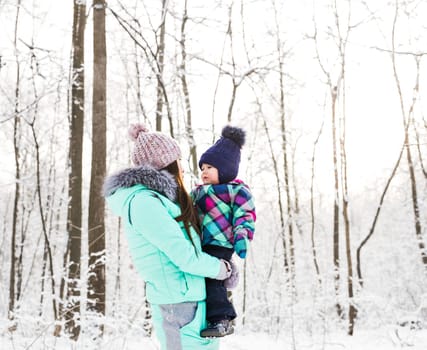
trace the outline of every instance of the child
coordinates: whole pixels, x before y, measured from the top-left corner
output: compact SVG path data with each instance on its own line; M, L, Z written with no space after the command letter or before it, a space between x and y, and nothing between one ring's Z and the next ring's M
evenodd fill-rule
M235 179L238 173L240 158L240 152L245 140L245 131L237 127L225 126L222 131L222 137L201 156L199 166L202 172L201 177L203 184L196 187L191 194L198 211L202 228L202 239L203 251L213 256L230 261L234 251L242 259L246 257L249 241L253 240L254 225L256 218L255 209L249 187L243 181ZM207 296L206 300L208 327L200 332L202 337L221 337L234 332L231 322L236 316L234 308L227 296L227 288L223 281L206 278L206 286Z

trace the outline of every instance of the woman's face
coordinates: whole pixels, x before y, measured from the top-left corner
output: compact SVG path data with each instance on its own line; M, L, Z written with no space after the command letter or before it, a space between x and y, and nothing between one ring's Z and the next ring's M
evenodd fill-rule
M201 177L203 184L219 184L219 180L218 169L213 166L205 163L201 165L201 170L202 172Z

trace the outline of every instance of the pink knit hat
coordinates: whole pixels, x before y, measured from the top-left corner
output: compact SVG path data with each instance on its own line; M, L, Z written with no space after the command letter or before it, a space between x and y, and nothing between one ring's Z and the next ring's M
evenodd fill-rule
M158 170L162 169L170 164L180 158L181 154L180 148L174 139L160 132L149 132L145 126L141 124L132 124L129 128L129 134L131 138L135 143L132 155L132 160L135 165L149 165Z

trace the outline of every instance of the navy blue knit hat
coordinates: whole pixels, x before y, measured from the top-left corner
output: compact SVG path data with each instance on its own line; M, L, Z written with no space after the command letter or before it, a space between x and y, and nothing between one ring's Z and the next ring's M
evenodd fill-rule
M241 147L244 145L246 135L244 130L238 127L226 126L222 129L221 138L200 157L199 164L199 168L203 164L209 164L218 169L219 181L221 183L225 183L234 180L238 173L239 168Z

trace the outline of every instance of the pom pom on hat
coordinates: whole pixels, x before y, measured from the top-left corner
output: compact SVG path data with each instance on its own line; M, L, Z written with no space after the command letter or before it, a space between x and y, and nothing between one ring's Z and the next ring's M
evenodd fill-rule
M221 138L200 157L199 166L201 169L202 164L209 164L218 169L219 181L221 183L225 183L234 180L238 174L240 159L241 147L244 146L246 134L244 130L240 128L227 125L223 128L221 134Z
M129 135L134 142L134 148L132 154L132 160L135 165L148 165L158 170L165 168L167 166L181 157L181 152L179 146L175 140L165 134L158 132L150 132L146 126L142 124L131 124L128 131Z
M222 134L221 132L222 137L227 138L235 142L240 148L244 145L245 141L245 137L246 135L244 130L240 128L236 127L229 126L225 126L222 130Z
M136 140L140 132L148 132L148 129L142 124L131 124L129 127L128 131L130 138L134 141Z

